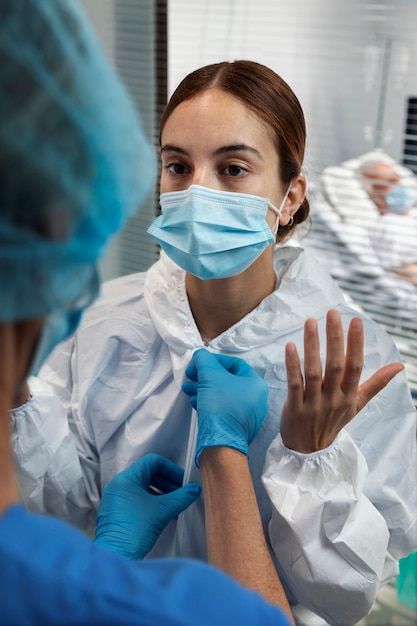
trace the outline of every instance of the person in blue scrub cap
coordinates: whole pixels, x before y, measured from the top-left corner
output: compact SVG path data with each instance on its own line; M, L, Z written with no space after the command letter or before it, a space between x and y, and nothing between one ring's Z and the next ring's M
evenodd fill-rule
M96 541L53 517L31 514L22 506L10 442L14 436L8 411L25 388L26 377L38 368L56 345L75 331L85 308L97 297L99 284L96 262L105 244L144 199L154 183L155 163L129 98L104 57L79 8L70 0L0 0L0 478L0 624L48 626L60 624L209 626L213 624L286 625L290 622L272 602L290 610L267 549L244 450L260 428L267 408L267 386L248 364L238 359L217 359L207 352L196 353L188 390L198 410L202 425L199 458L216 514L207 517L213 555L221 554L220 565L258 593L240 586L231 578L208 565L184 560L151 560L132 563L119 555L124 531L137 536L136 560L149 550L164 526L199 496L200 486L191 484L181 486L183 469L159 454L146 455L112 480L104 491ZM234 492L239 508L222 502L225 488ZM40 457L54 475L53 461L46 450ZM223 532L230 538L226 549L217 539ZM238 513L240 535L234 532Z

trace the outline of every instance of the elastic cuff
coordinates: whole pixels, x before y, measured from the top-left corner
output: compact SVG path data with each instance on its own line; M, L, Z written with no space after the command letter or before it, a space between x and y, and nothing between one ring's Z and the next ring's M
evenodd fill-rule
M280 443L283 448L288 454L292 455L301 459L305 459L307 458L314 459L314 457L319 457L330 452L338 446L340 437L342 436L343 428L337 435L333 442L327 447L313 452L307 453L303 453L289 448L283 443L281 435L279 435Z

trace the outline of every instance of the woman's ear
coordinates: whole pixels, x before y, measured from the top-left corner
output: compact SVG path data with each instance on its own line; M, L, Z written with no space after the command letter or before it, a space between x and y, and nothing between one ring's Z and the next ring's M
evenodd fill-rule
M279 220L279 224L282 226L286 226L298 210L303 202L306 194L306 188L307 184L304 175L299 175L292 180L290 189L288 193L287 198L282 209L282 214Z

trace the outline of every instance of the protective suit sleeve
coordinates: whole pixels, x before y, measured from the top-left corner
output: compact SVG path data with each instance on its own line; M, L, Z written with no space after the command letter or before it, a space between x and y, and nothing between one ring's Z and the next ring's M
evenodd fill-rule
M27 513L21 505L15 505L7 510L0 520L0 559L2 566L0 571L1 623L7 624L55 626L64 623L68 626L95 624L102 626L156 626L204 626L237 624L244 626L259 624L266 626L288 626L288 621L279 609L265 602L260 595L242 588L229 577L209 566L195 561L172 559L161 559L132 563L93 543L84 535L70 526L56 519Z
M271 445L267 453L263 481L272 503L273 510L269 528L270 541L279 563L278 567L290 590L299 603L321 616L326 622L335 626L354 624L369 612L380 586L398 573L396 560L400 551L392 539L388 521L384 516L382 503L372 502L367 495L369 476L367 464L364 457L348 432L344 429L329 448L306 455L287 449L279 436ZM413 522L411 514L407 522L411 540Z
M116 449L110 446L111 461L108 468L103 468L103 451L131 412L137 409L135 393L142 393L152 372L152 366L133 366L132 361L127 355L133 355L142 362L142 356L153 344L152 327L143 309L142 286L145 274L135 274L128 278L123 277L103 284L101 297L85 312L80 328L75 335L57 346L41 369L38 376L30 378L29 385L32 399L11 412L13 439L12 445L20 483L22 500L30 511L50 513L68 521L82 530L94 531L102 488L123 467ZM132 461L150 450L138 450ZM133 384L123 384L128 378Z
M52 361L56 366L53 386L41 378L33 377L28 381L32 397L23 405L11 411L12 433L12 446L22 499L29 510L40 513L46 512L71 521L75 525L84 530L90 530L94 528L100 497L99 472L99 461L97 453L86 437L79 437L76 430L71 423L71 414L78 409L73 406L71 362L73 358L74 339L72 339L58 346L52 356Z

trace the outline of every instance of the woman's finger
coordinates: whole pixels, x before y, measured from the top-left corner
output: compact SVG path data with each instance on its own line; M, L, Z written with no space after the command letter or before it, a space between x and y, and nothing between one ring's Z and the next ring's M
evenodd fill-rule
M300 365L300 361L296 345L292 342L286 343L285 352L285 361L287 376L288 393L287 398L288 405L293 408L302 406L304 399L304 383Z
M313 411L321 400L322 388L322 370L320 354L320 346L317 320L313 318L306 319L304 330L304 367L305 389L305 403L309 405Z
M363 323L360 318L353 318L350 323L348 331L347 339L346 362L345 371L342 383L342 390L347 395L358 392L357 391L364 364L364 336Z
M344 332L339 311L332 309L328 311L326 318L326 360L324 382L324 388L326 395L340 392L341 385L345 370Z
M404 365L398 361L385 366L380 369L367 380L359 387L357 399L357 413L378 393L391 381L394 376L404 369Z

